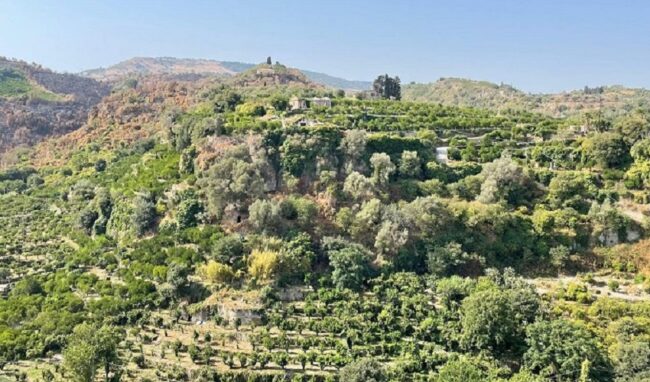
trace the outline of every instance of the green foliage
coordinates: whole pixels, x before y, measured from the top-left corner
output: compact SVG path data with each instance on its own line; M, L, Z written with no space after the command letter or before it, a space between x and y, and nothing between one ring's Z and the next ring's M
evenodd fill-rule
M95 327L85 324L79 324L75 329L69 340L64 353L65 366L74 381L83 382L91 382L95 380L95 376L98 368L102 367L105 374L105 380L108 380L110 372L115 372L114 368L119 366L120 360L117 351L117 347L119 340L119 333L115 328L106 326L99 327Z
M650 345L648 342L638 341L633 341L621 344L615 355L617 362L615 369L618 380L625 381L643 380L645 378L650 378Z
M278 263L280 278L285 282L291 282L302 281L305 275L311 271L313 262L315 261L315 255L312 244L311 238L306 233L300 233L289 241L285 243L279 253Z
M391 77L386 74L378 76L373 83L373 91L380 96L385 99L390 99L401 100L401 90L400 81L399 77Z
M195 226L198 222L198 215L202 212L203 208L197 197L193 195L186 195L178 205L176 209L176 220L178 224L179 229L183 229Z
M248 209L249 215L249 221L254 228L260 232L264 232L271 233L280 231L281 226L281 216L280 205L274 201L262 200L258 199L251 204Z
M370 272L370 255L366 249L359 245L347 243L339 239L329 239L324 245L327 251L327 254L330 260L330 264L333 268L332 277L334 284L339 288L360 289Z
M223 217L224 209L231 206L235 211L242 211L257 197L261 196L264 186L258 165L252 162L244 147L236 147L227 153L225 157L213 164L207 172L204 178L200 179L200 184L207 196L208 206L208 211L219 219Z
M382 382L388 380L383 365L374 359L368 358L361 359L342 368L339 375L340 379L344 381L355 382Z
M9 68L0 68L0 97L7 98L14 98L28 96L32 98L45 100L48 101L56 101L62 99L62 97L56 94L31 83L22 72Z
M427 259L427 266L430 273L439 276L448 276L454 270L472 261L483 262L478 256L468 254L462 250L462 248L460 244L452 242L442 247L436 247L431 251L428 252Z
M485 372L478 367L474 362L464 358L461 358L456 360L450 361L445 364L440 368L436 381L443 382L481 382L487 380L487 376Z
M595 381L604 381L611 380L611 368L606 356L602 351L592 333L582 325L564 320L555 320L553 321L541 321L528 326L526 341L529 347L524 356L525 364L532 370L548 378L575 380L580 376L581 366L585 359L589 360L592 365L588 376Z
M556 209L563 208L572 208L582 213L586 213L590 205L590 201L595 199L598 191L598 185L593 175L586 173L560 172L551 179L548 189L548 199L551 206Z
M420 178L422 171L420 160L416 151L403 151L401 157L399 165L399 172L401 176L405 177Z
M153 228L155 223L156 215L155 204L154 206L152 194L144 193L142 194L138 194L133 202L133 214L131 218L135 231L138 236L142 236Z
M505 201L513 206L530 202L535 193L535 185L530 177L521 166L517 165L512 159L506 158L495 160L495 161L484 166L480 176L483 180L481 187L481 191L478 200L484 203L495 203L501 201Z
M383 153L373 153L370 159L371 166L373 170L372 180L376 184L383 186L387 185L391 176L396 170L396 166L392 163L390 158L387 154Z
M534 321L537 315L540 303L536 293L522 283L518 283L509 288L492 288L476 291L462 302L462 318L461 322L462 330L460 341L464 348L479 350L488 350L500 354L508 352L520 355L524 348L523 339L526 326Z
M597 165L603 168L621 168L629 163L630 159L629 148L622 136L614 133L601 133L593 136L582 142L583 158L584 162L590 164Z
M231 235L219 239L214 245L212 249L212 256L219 262L232 265L234 264L238 264L244 254L245 249L243 241L241 236L236 234Z

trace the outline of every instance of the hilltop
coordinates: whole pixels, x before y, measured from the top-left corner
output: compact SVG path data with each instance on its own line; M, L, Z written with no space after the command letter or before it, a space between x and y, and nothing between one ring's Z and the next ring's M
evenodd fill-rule
M118 81L133 75L172 74L192 74L206 76L230 76L247 71L256 66L255 64L232 61L221 61L205 59L195 59L164 57L136 57L105 68L101 68L84 71L80 75L103 81ZM367 90L371 88L371 82L365 81L353 81L307 70L300 70L311 81L333 88L349 90Z
M627 111L650 106L650 91L643 89L636 89L619 86L608 86L569 91L560 93L542 94L533 94L524 92L509 85L457 78L442 78L435 82L426 84L410 84L403 86L402 93L404 99L412 101L437 103L448 105L487 108L496 110L515 109L537 112L556 117L566 117L588 112L602 111L605 115L613 117Z
M72 74L57 73L35 64L0 58L0 153L16 145L30 145L47 136L58 135L78 129L86 119L89 110L109 92L110 87L97 81Z

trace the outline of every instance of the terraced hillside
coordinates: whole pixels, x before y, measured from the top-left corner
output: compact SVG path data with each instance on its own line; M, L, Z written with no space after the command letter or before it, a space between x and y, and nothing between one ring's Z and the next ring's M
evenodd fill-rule
M524 110L494 110L410 101L357 99L314 83L299 71L280 65L262 64L231 77L155 75L122 81L93 108L83 127L25 149L15 164L0 172L0 377L18 381L331 382L451 382L642 381L650 375L650 275L648 271L648 208L650 176L650 140L647 136L648 115L639 112L595 126ZM448 152L443 161L436 154L439 147Z

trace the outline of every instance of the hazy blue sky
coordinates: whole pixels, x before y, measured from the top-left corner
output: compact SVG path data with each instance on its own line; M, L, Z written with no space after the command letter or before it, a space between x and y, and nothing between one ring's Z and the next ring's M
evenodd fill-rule
M285 64L352 79L370 79L380 73L398 74L405 81L429 82L439 78L453 76L509 83L528 91L554 91L581 87L585 85L616 84L650 88L650 1L642 0L369 0L223 0L104 0L0 0L0 55L34 61L57 70L73 72L112 64L134 56L171 56L254 62L261 62L269 55Z

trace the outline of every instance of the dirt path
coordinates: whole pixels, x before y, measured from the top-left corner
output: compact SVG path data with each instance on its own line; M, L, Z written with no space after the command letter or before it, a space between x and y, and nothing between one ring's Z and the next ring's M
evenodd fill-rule
M566 286L572 283L576 283L587 284L589 290L594 297L607 297L630 301L650 301L650 294L646 293L635 287L631 280L624 280L607 276L594 276L594 282L588 284L583 281L577 276L564 275L554 278L543 278L525 279L535 287L538 293L543 294L551 293L559 286ZM621 287L616 291L609 290L608 283L613 280L618 281Z

